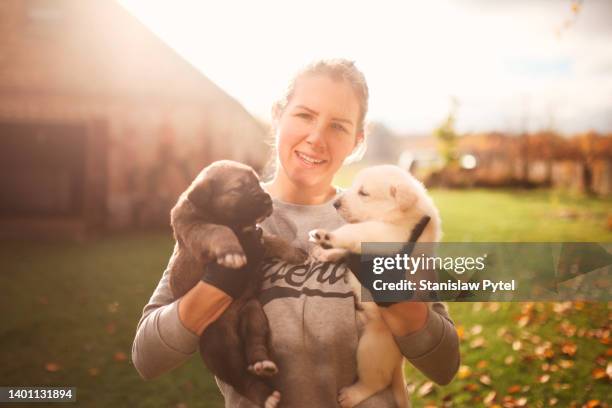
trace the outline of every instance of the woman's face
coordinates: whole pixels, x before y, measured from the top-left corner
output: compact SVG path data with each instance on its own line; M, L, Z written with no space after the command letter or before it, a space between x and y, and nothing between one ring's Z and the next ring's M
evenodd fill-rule
M304 75L297 80L291 99L283 111L275 113L276 119L276 140L279 159L285 176L295 185L307 187L321 186L323 188L329 187L335 174L363 136L362 132L357 132L358 120L360 112L357 97L349 84L345 80L336 81L323 74Z

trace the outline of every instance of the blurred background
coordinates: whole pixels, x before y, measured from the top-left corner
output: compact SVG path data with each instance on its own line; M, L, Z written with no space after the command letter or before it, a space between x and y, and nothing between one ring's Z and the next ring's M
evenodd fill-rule
M371 92L368 152L362 161L345 167L335 182L345 187L361 167L377 163L395 163L411 171L428 186L442 214L446 242L498 241L533 242L579 241L612 243L612 3L606 0L489 2L484 0L356 3L346 2L210 3L193 1L5 0L0 3L0 250L3 263L0 285L3 324L0 331L0 385L38 385L77 386L78 406L222 406L222 397L198 358L153 381L141 380L130 362L131 343L141 311L161 276L173 248L168 211L199 170L218 158L240 160L263 172L270 155L269 109L297 68L313 59L338 56L354 59L367 77ZM610 303L469 303L449 305L462 341L463 364L455 382L439 388L408 367L407 372L415 406L608 406L612 371L610 337L612 311Z

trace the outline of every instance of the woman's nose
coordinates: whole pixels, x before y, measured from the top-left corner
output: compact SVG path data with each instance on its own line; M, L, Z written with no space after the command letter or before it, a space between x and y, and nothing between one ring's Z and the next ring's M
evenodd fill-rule
M314 127L309 133L306 139L306 142L312 146L312 147L320 150L320 149L324 148L324 135L322 130L318 127Z

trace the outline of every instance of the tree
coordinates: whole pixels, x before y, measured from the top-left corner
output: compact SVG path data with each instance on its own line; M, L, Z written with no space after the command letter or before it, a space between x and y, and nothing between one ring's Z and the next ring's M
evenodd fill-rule
M434 134L438 141L438 149L444 161L444 165L447 167L451 167L456 166L458 162L457 145L458 134L455 129L456 114L459 104L458 100L452 96L450 110L446 119L434 132Z

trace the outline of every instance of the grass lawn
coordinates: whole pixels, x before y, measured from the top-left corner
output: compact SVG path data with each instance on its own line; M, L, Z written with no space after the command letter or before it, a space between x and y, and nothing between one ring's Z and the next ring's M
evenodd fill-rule
M141 310L157 283L171 253L172 241L169 233L139 233L106 237L84 243L64 242L3 242L0 251L4 266L0 276L2 323L0 327L0 386L48 385L77 387L78 407L197 407L222 407L222 398L197 357L170 373L152 381L142 381L130 362L131 343ZM529 304L465 303L449 305L462 339L462 368L457 379L447 387L433 386L411 368L407 369L409 382L415 390L414 405L418 407L429 403L440 407L446 401L453 406L485 406L485 400L502 405L504 396L526 406L547 406L551 398L557 399L556 406L566 407L576 400L580 406L590 400L606 401L611 385L604 372L611 359L610 336L611 310L609 304ZM578 197L546 191L439 191L431 192L442 213L446 241L612 241L612 232L605 228L612 202Z

